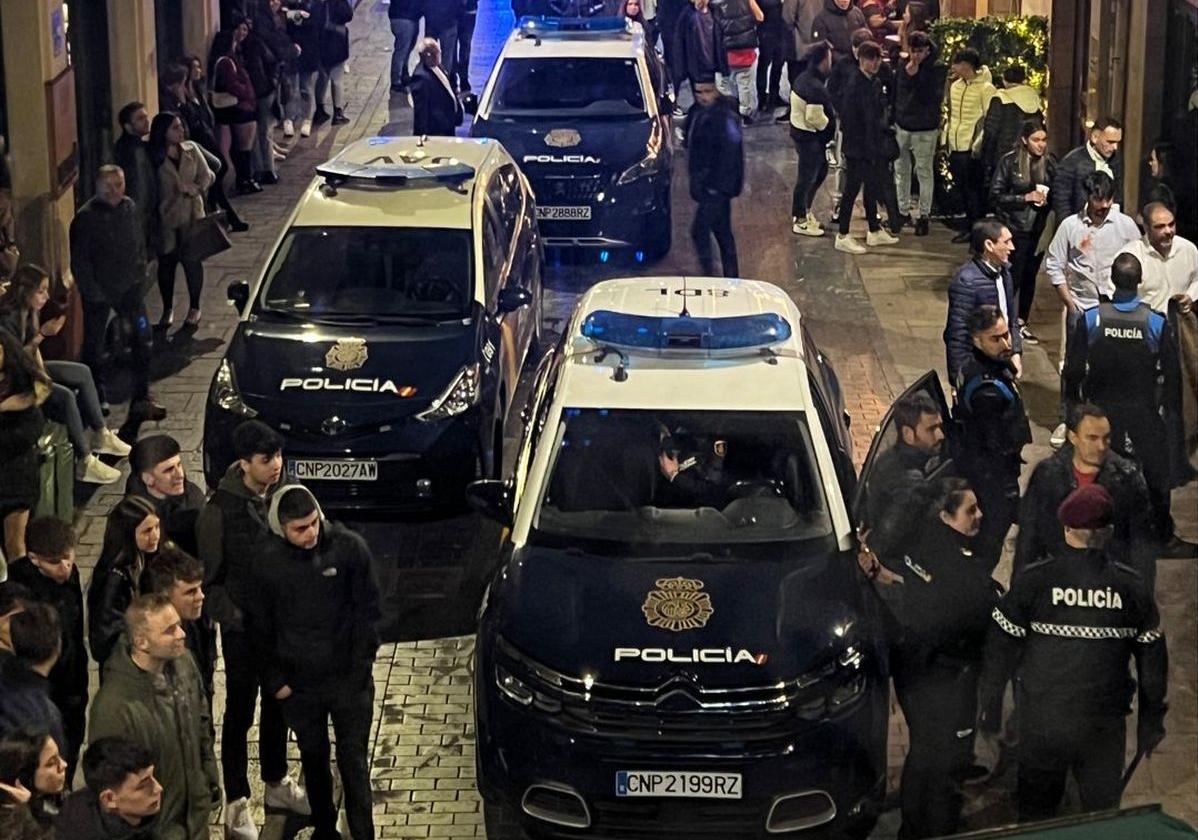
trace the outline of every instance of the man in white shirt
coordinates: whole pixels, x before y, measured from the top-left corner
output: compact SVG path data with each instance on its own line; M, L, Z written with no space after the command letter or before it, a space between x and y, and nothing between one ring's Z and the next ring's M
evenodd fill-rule
M1167 314L1169 300L1176 296L1185 296L1191 303L1198 299L1198 249L1193 242L1177 235L1174 213L1162 202L1154 202L1144 206L1143 217L1147 231L1145 236L1125 246L1122 252L1137 256L1144 273L1136 294L1156 312Z

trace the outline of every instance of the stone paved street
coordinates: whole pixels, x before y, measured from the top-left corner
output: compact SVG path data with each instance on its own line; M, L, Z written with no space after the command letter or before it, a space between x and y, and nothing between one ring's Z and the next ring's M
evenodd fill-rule
M482 837L482 819L475 789L471 704L471 619L476 606L457 597L466 565L494 544L495 531L472 517L440 522L356 523L379 549L379 571L387 596L387 639L375 665L376 705L372 758L378 837ZM833 360L844 388L858 461L864 456L875 424L906 384L931 367L943 371L942 331L948 278L966 254L938 224L928 238L905 236L899 246L853 259L834 251L830 234L819 241L791 235L788 225L795 157L784 127L767 122L747 129L747 189L733 209L743 276L773 281L795 297L817 342ZM158 354L157 394L171 412L167 421L143 430L168 432L181 440L192 479L202 482L199 452L207 387L235 323L235 312L224 305L225 289L234 280L251 280L267 258L313 168L350 140L377 133L408 133L412 111L404 99L390 95L387 74L392 42L384 0L361 0L352 26L352 58L345 82L351 124L338 128L320 127L281 164L282 183L236 204L254 229L235 238L235 248L208 263L203 322L193 337L175 333ZM1155 756L1142 764L1123 801L1128 805L1159 801L1190 823L1198 822L1198 718L1195 590L1198 579L1192 560L1161 561L1157 592L1169 640L1171 661L1169 735ZM1056 421L1057 306L1044 286L1032 322L1044 343L1027 351L1025 369L1036 440L1025 456L1033 463L1048 453L1047 436ZM558 329L580 291L599 278L634 270L597 265L553 265L545 326ZM512 21L506 0L482 0L472 72L475 90L480 90ZM697 271L688 233L692 210L682 165L676 168L673 251L652 272L671 274ZM81 565L86 583L99 552L105 514L120 497L120 484L89 496L81 515ZM1182 535L1191 540L1198 536L1198 495L1193 484L1179 492L1175 507ZM987 795L970 804L977 826L1010 817L998 795ZM905 751L906 729L895 709L890 750L892 789ZM898 822L892 810L874 835L893 838ZM217 722L221 716L222 675L218 675ZM269 837L282 831L281 819L272 818ZM826 194L816 212L825 219L829 208ZM181 281L175 311L185 311ZM1006 777L997 792L1009 791L1013 779ZM151 318L161 306L152 291Z

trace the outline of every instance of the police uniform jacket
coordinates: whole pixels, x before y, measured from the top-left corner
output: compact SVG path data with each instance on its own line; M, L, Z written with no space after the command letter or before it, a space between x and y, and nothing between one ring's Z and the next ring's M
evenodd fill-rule
M869 530L868 545L884 561L899 552L908 534L917 523L912 515L912 506L916 492L923 485L931 471L940 463L939 458L928 455L900 440L896 445L879 457L870 479L866 511ZM903 570L893 567L901 574Z
M1105 551L1064 548L1057 557L1029 565L1013 583L1011 590L992 611L994 623L988 637L981 696L984 709L1001 693L1013 669L1021 704L1038 719L1060 720L1121 718L1128 713L1135 685L1128 672L1128 657L1135 658L1139 682L1139 714L1141 726L1147 721L1163 721L1166 705L1167 654L1156 605L1140 574Z
M957 460L964 474L977 479L979 475L1019 473L1021 449L1032 440L1030 428L1011 362L991 359L975 348L970 359L962 368L957 377L957 401L955 413L959 434Z

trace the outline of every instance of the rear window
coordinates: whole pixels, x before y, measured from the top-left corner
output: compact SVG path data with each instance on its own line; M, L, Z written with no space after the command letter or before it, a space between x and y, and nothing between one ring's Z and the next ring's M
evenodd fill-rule
M576 58L510 59L502 62L492 98L491 111L503 115L537 115L551 111L554 115L583 116L619 116L644 115L646 108L635 59Z

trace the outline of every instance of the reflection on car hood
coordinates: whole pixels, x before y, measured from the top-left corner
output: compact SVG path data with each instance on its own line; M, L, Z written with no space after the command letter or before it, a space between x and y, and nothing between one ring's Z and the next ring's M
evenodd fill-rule
M542 176L560 176L583 175L630 166L645 157L651 124L649 118L596 120L560 118L547 115L542 119L528 118L513 119L493 116L489 120L475 122L471 136L498 139L532 179Z

